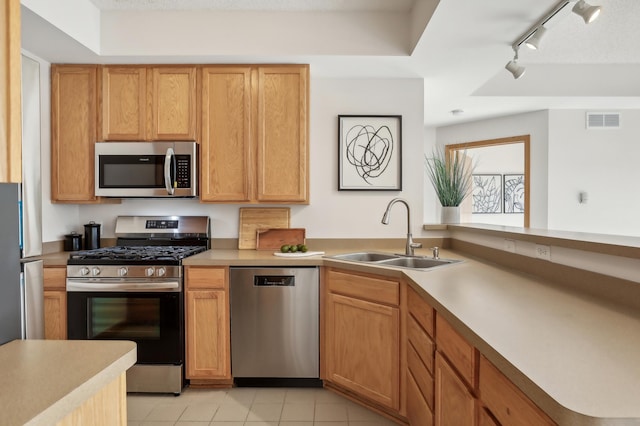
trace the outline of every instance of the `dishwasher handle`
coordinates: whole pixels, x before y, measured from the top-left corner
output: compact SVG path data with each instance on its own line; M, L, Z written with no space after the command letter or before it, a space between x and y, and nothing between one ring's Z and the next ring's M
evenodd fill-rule
M295 286L295 275L254 275L254 287L291 287Z

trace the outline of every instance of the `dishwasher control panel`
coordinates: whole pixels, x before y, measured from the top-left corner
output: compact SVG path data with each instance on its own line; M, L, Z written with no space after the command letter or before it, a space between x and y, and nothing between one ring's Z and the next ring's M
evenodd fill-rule
M288 276L278 275L279 276L269 275L254 275L254 286L281 286L279 287L288 286L295 286L295 276L292 275Z

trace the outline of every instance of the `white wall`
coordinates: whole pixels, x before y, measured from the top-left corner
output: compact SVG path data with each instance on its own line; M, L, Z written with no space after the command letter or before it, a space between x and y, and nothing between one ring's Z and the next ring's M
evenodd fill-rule
M466 154L471 157L475 166L474 170L474 174L483 174L500 175L500 180L507 174L524 174L524 144L513 144L492 146L470 149L466 150ZM473 213L473 193L471 196L467 197L461 206L461 222L466 223L480 223L522 227L524 224L524 213L506 213L502 211L499 213ZM499 180L500 188L501 193L504 189L504 181ZM500 208L504 210L504 202Z
M393 197L400 196L408 200L412 209L412 233L416 236L421 235L424 181L423 164L423 79L334 79L314 78L312 68L310 114L310 204L305 206L292 206L291 227L305 227L307 238L403 238L407 233L406 212L402 206L394 206L389 226L381 225L381 219L387 204ZM338 141L338 118L341 114L364 115L402 115L403 126L402 135L403 191L338 191ZM72 230L83 231L82 225L92 220L102 224L102 236L113 237L114 222L116 215L163 215L167 214L194 215L209 215L212 221L212 230L214 238L238 238L238 210L242 205L201 204L196 200L123 200L121 205L79 205L79 217L72 229L67 225L62 226L56 221L49 221L47 225L56 230L54 239L61 239L64 234Z
M549 182L553 182L549 187L549 229L640 236L640 199L637 188L640 181L640 168L637 163L640 156L640 110L620 110L620 129L586 129L585 122L586 110L552 110L549 115ZM582 191L588 192L588 200L586 204L581 204L577 194Z
M549 139L548 110L514 115L436 128L436 140L438 146L468 142L501 138L530 134L530 159L531 163L530 202L530 227L546 229L548 220L547 209L548 137ZM426 223L440 223L439 213L424 218ZM429 153L434 145L427 142L424 150ZM435 200L435 194L430 187L430 192Z

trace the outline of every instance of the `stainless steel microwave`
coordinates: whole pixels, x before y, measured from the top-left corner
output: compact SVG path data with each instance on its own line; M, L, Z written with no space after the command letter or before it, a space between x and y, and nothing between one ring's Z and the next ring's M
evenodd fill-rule
M95 196L122 198L153 198L176 197L188 198L197 196L197 142L96 142L95 147Z

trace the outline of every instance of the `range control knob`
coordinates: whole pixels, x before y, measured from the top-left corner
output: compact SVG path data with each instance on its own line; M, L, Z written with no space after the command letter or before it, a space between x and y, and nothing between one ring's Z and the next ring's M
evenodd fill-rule
M83 276L89 275L90 273L90 272L89 268L85 267L82 267L80 270L80 274Z
M155 271L153 267L149 267L145 269L145 274L147 277L151 277L154 276Z
M92 270L92 274L93 276L97 276L100 275L101 271L100 268L96 267L93 267Z
M128 269L125 267L120 267L118 270L118 275L122 277L126 276L128 272Z
M157 269L157 276L162 277L166 275L166 269L167 268L161 267Z

